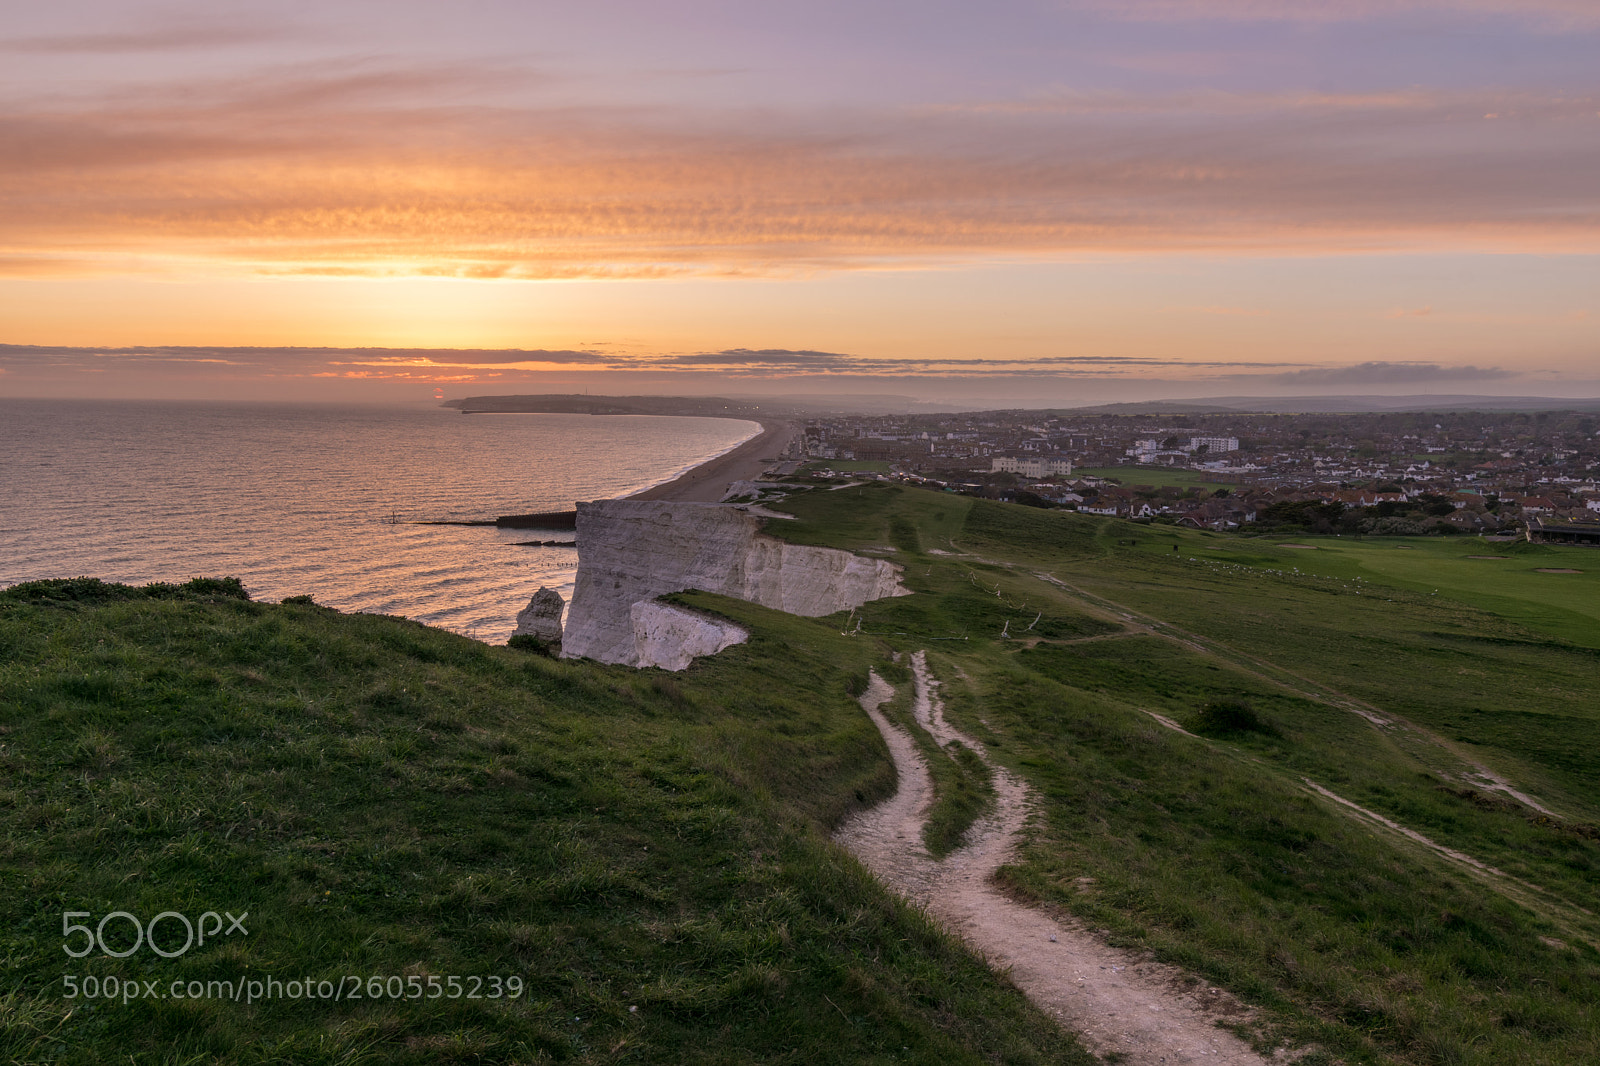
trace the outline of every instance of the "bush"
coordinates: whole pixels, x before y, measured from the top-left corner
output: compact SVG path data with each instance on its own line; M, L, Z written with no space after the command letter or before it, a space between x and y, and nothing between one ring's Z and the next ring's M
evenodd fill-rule
M50 579L22 583L2 591L5 599L37 606L71 607L76 606L97 606L115 602L141 600L185 600L203 602L222 600L249 601L249 595L238 578L197 578L180 585L158 582L139 587L84 577L63 579Z
M508 639L507 646L514 649L532 652L548 656L555 656L559 649L559 643L548 643L530 634L515 634Z
M1417 522L1399 517L1389 517L1367 520L1361 523L1361 532L1379 536L1422 536L1429 532Z
M1277 736L1279 731L1260 716L1247 701L1236 699L1226 699L1207 702L1190 723L1191 731L1205 735L1220 736L1251 732Z

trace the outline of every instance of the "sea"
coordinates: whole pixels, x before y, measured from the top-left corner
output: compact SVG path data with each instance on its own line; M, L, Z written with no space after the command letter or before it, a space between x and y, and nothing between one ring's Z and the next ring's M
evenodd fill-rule
M85 576L136 584L234 576L262 602L303 594L338 610L398 615L496 644L509 638L517 613L540 587L555 587L569 601L578 561L573 547L525 546L533 540L573 541L573 531L424 524L492 519L500 515L570 510L576 501L618 497L660 484L758 434L757 423L722 418L561 414L477 414L469 416L433 405L385 406L0 399L0 587L41 578Z

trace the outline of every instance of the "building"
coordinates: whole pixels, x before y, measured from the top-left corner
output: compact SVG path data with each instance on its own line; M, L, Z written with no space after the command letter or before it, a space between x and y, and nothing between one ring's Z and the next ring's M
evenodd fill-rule
M1239 440L1235 437L1196 437L1190 439L1189 446L1190 452L1197 452L1204 446L1210 455L1222 452L1230 452L1239 450Z
M1594 546L1600 546L1600 523L1561 523L1546 521L1534 516L1528 523L1525 535L1527 540L1535 543L1558 544L1576 544Z
M1073 468L1072 462L1064 458L1036 457L1021 458L1010 456L994 456L992 460L991 472L1007 472L1034 479L1049 477L1071 475Z

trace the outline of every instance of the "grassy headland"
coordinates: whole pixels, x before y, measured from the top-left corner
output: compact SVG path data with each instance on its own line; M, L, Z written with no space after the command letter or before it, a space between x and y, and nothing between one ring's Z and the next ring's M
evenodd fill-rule
M0 1006L0 1062L281 1062L1088 1062L1085 1055L977 960L887 894L825 838L828 826L893 789L893 772L878 736L847 691L882 648L840 636L836 627L730 601L711 602L754 630L752 641L678 676L552 660L382 616L344 615L308 603L254 604L227 580L136 589L79 579L0 590L0 849L0 932L8 974ZM85 934L63 938L63 914L94 927L114 910L148 923L160 913L248 912L245 935L220 936L168 960L143 947L125 958L68 958ZM317 982L346 994L234 1001L232 990L266 978ZM132 926L118 917L102 931L113 952L133 944ZM218 982L209 998L173 998L172 982ZM163 950L178 951L185 933L170 917L158 929ZM93 976L97 995L68 997L68 976L81 991Z
M1014 991L878 887L825 839L840 818L894 788L887 752L853 700L871 667L909 691L893 653L926 649L952 721L1032 786L1040 811L1005 882L1019 895L1078 916L1113 943L1148 951L1261 1008L1257 1040L1311 1046L1306 1063L1588 1064L1600 1060L1600 774L1596 652L1583 611L1544 573L1466 591L1432 580L1469 561L1373 543L1315 552L1276 543L1025 508L879 483L796 492L772 534L896 559L915 594L813 621L695 592L680 598L749 627L753 639L676 675L551 660L385 618L247 601L225 582L136 590L84 581L0 590L0 759L5 769L0 910L10 982L0 1006L9 1061L261 1061L1088 1061ZM65 974L151 979L521 976L521 998L94 1002L61 997ZM76 962L61 954L62 913L248 910L250 933L167 961L147 952ZM939 794L928 846L949 849L988 799L982 760L924 746ZM1538 566L1592 571L1592 551L1548 548ZM1460 554L1514 554L1463 538L1448 544Z
M1076 914L1115 943L1148 950L1265 1009L1269 1022L1258 1035L1315 1046L1315 1061L1573 1065L1600 1060L1600 772L1590 754L1600 740L1600 712L1591 695L1600 667L1583 612L1544 592L1543 573L1503 579L1498 599L1421 590L1445 563L1419 551L1416 572L1308 566L1311 552L1260 541L1001 505L889 485L844 490L808 492L780 505L802 520L771 525L776 536L893 554L918 596L867 604L858 614L862 634L900 649L928 648L953 720L1034 787L1042 815L1006 881L1023 896ZM1583 570L1595 556L1584 549L1548 549L1539 565ZM1514 595L1526 610L1510 619L1490 609ZM1470 554L1508 554L1477 541Z

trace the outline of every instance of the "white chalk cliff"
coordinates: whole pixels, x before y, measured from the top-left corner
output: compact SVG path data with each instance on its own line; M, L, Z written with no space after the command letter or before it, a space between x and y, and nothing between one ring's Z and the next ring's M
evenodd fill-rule
M697 657L714 654L733 644L745 642L749 635L742 627L683 608L651 600L633 603L630 609L630 618L635 641L633 665L641 667L655 666L671 671L683 670Z
M790 544L761 533L762 519L735 506L623 499L577 504L578 573L562 639L562 657L586 657L605 662L641 665L641 641L650 648L651 666L677 660L665 647L671 627L654 608L635 615L633 606L671 592L697 588L811 618L859 606L870 600L909 594L899 581L899 568L885 560L865 558L834 549ZM716 641L704 633L690 641L696 648ZM659 636L640 637L640 624L649 624ZM691 612L682 612L704 624L711 621Z

